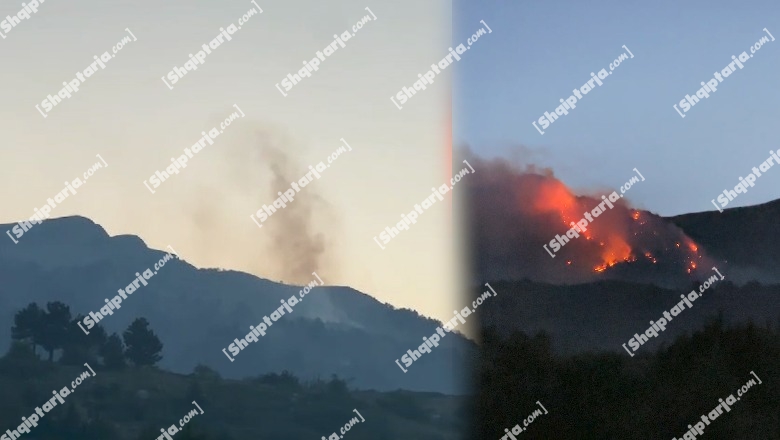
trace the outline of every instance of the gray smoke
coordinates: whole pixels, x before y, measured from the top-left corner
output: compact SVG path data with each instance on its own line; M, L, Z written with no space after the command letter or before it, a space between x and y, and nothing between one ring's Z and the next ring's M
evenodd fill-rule
M270 234L269 253L278 261L279 275L286 282L305 284L312 280L312 272L321 269L326 248L324 235L314 229L314 218L317 212L332 208L316 191L316 182L303 188L294 196L294 200L285 207L277 210L263 225L262 232ZM269 206L295 182L308 172L308 168L294 160L268 132L257 132L261 159L271 172L271 181L267 193L261 197L262 203Z

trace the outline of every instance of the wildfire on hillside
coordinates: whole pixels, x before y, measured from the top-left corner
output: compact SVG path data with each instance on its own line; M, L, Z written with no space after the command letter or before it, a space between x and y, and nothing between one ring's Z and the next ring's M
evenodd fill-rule
M604 277L619 277L630 272L628 278L651 276L680 281L695 278L711 269L701 247L671 222L652 213L631 208L624 197L616 200L609 209L602 196L608 200L612 190L601 191L592 195L577 195L549 171L530 167L522 172L504 162L480 163L489 172L472 182L472 198L480 201L474 211L476 231L474 242L478 250L480 270L496 278L509 277L525 277L556 282L585 282ZM592 217L583 229L577 229L579 237L564 239L551 259L543 247L554 241L587 217L585 212Z
M553 218L553 225L560 224L559 235L564 234L589 213L592 219L587 225L575 241L584 239L584 243L565 247L559 251L563 253L570 249L572 255L567 255L567 266L572 267L583 265L591 267L594 272L603 272L619 264L630 264L642 257L654 264L659 263L654 253L660 252L669 258L673 258L682 264L683 269L689 274L696 270L697 266L696 262L702 258L694 241L680 232L676 234L670 231L649 215L640 211L627 208L625 204L617 202L611 210L605 203L599 207L600 199L593 197L577 196L560 181L550 176L539 176L526 194L531 197L530 212Z

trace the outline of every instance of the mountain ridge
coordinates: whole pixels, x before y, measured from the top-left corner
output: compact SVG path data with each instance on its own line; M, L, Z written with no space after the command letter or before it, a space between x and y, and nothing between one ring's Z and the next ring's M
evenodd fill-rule
M135 318L143 315L166 343L160 366L175 372L188 373L198 364L208 365L227 378L242 378L286 369L303 378L336 375L354 379L353 386L364 389L391 390L400 388L454 394L463 393L468 361L474 354L475 344L458 333L450 333L432 353L419 361L405 375L393 362L409 349L419 347L423 336L431 334L440 323L408 309L398 309L350 287L332 286L315 287L292 311L268 328L267 335L249 346L231 363L221 351L237 338L242 338L266 316L278 308L281 300L297 294L301 287L278 283L240 271L198 268L182 260L171 260L143 287L123 301L121 308L101 322L109 333L120 332ZM0 308L0 350L8 349L13 314L31 302L62 301L70 306L73 315L95 312L121 288L132 282L136 273L151 267L168 251L151 249L138 237L131 235L110 236L103 227L85 217L75 216L47 220L26 232L16 245L10 240L0 241ZM14 225L1 225L9 230Z

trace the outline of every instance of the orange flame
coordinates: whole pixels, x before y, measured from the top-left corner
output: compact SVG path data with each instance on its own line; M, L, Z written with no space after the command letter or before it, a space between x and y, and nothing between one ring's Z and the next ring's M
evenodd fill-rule
M575 229L580 237L567 240L577 242L574 247L582 251L566 256L571 259L561 261L572 270L580 267L600 273L618 264L636 262L638 257L651 264L679 264L678 268L692 274L705 264L698 245L683 233L670 232L653 214L628 208L624 205L603 209L605 215L608 211L616 213L603 220L601 215L588 221L584 231L572 226L598 212L601 200L595 197L577 196L563 183L550 175L538 175L538 180L534 180L533 190L517 194L523 200L523 208L544 216L544 221L555 226L561 236L566 236L566 230ZM578 262L577 255L588 260Z
M534 209L542 213L557 213L560 217L562 222L567 229L571 228L571 223L576 222L582 218L582 214L578 212L579 210L577 201L574 195L560 181L554 180L542 185L535 201ZM583 234L587 240L591 240L591 235L590 230L586 230Z
M533 210L542 213L555 213L560 219L561 223L565 225L566 230L572 228L572 223L576 223L583 218L585 212L592 210L596 206L587 206L582 202L560 181L550 179L540 186L533 203ZM589 223L585 231L580 233L586 240L590 240L597 236L602 247L600 255L602 262L594 268L598 273L620 262L632 260L631 248L625 239L613 231L599 229L598 220L594 218L594 223ZM593 204L592 199L586 204ZM639 215L637 210L635 218Z

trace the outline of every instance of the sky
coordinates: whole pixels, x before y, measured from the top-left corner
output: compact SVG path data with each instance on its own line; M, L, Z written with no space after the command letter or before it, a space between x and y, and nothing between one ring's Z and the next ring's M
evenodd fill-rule
M102 156L109 167L99 170L73 195L52 211L52 217L78 215L90 218L112 235L138 234L150 248L163 249L169 244L191 265L244 271L276 281L306 284L315 270L327 285L348 285L383 301L443 320L464 304L452 294L458 266L453 249L451 203L434 204L415 224L380 249L373 238L430 194L430 188L449 181L450 97L449 72L400 110L388 99L405 85L411 86L419 72L448 53L452 19L450 2L395 1L392 7L377 1L306 2L299 0L269 3L257 0L264 13L254 16L171 88L160 78L184 62L255 5L247 1L213 2L176 0L160 3L82 1L77 3L48 0L0 40L4 68L0 70L0 123L3 133L2 222L11 223L28 217ZM306 218L295 223L280 215L270 217L260 229L249 217L263 205L274 202L271 190L278 172L295 181L341 146L343 137L353 150L343 154L286 209ZM202 131L208 131L235 111L234 104L246 115L231 124L215 141L189 159L187 167L151 192L142 183L198 141ZM93 56L108 51L131 32L135 39L81 85L78 92L43 114L36 107L50 94L55 94L93 62ZM376 16L283 97L276 87L288 73L294 73L341 34L370 13ZM0 8L0 18L20 11L22 2L5 2ZM268 163L268 148L275 148L285 163ZM290 274L288 268L299 263L302 273Z
M453 138L456 146L467 146L480 155L551 167L558 178L579 192L615 191L639 171L647 180L632 188L628 198L635 207L666 215L715 210L712 202L724 189L730 189L780 147L776 108L780 95L776 80L780 65L780 41L765 43L745 65L720 83L718 90L680 116L673 107L687 94L692 95L718 71L766 35L764 27L775 37L780 37L780 3L762 0L748 4L718 1L636 3L608 0L594 4L578 2L468 2L460 0L453 3L454 38L466 39L483 19L494 32L470 54L469 63L461 63L453 79ZM540 134L532 124L588 81L591 73L607 68L622 53L624 44L635 57L622 61L608 78ZM755 205L779 198L780 172L773 168L759 178L754 186L726 206L731 207Z

